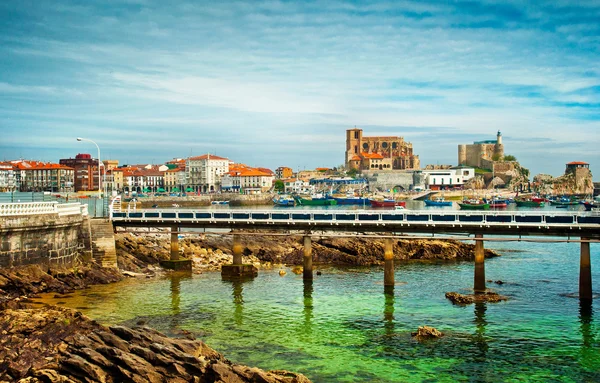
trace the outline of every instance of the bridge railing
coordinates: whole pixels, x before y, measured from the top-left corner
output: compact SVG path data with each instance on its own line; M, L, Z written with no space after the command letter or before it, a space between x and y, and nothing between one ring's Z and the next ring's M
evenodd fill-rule
M83 211L81 203L76 203L60 204L54 201L55 202L27 202L5 203L0 203L0 216L20 216L29 215L52 214L58 214L59 216L72 215L86 215Z
M134 211L113 212L113 220L160 222L218 222L229 221L270 222L304 222L327 223L377 223L438 224L492 224L497 225L526 224L563 225L584 224L600 224L600 214L593 212L565 212L559 213L549 212L517 211L489 212L429 210L375 211L357 211L297 210L293 211L273 210L254 210L248 211L238 210L224 211L171 209L167 210L146 209Z

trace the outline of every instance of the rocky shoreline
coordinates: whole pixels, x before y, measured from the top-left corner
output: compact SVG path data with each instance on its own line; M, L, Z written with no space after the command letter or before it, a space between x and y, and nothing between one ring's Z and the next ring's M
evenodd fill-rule
M150 276L162 271L156 266L160 260L170 259L170 234L161 232L150 232L141 234L124 233L115 235L119 269L104 269L93 263L69 268L30 266L14 269L0 269L0 383L9 381L30 382L238 382L294 383L310 382L305 376L287 371L267 371L234 364L189 333L185 339L170 338L148 327L127 328L119 326L105 327L76 311L57 307L35 305L26 298L45 292L64 294L96 284L112 283L121 280L125 275ZM366 266L383 264L383 240L369 237L339 237L329 238L314 236L312 246L315 265L355 265ZM302 265L303 247L301 234L288 236L258 235L243 236L243 261L264 269L282 265L295 266ZM218 271L222 264L231 263L232 236L228 235L206 234L189 234L180 239L180 247L183 257L193 260L194 272ZM474 245L448 240L429 240L397 239L394 244L394 256L397 261L430 261L473 260ZM495 252L486 249L486 257L498 256Z

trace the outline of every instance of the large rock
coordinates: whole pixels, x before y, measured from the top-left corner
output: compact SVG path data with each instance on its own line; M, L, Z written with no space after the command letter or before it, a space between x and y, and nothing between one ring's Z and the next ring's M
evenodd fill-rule
M310 383L306 376L286 371L265 371L232 363L200 340L178 339L170 338L150 328L144 327L128 328L120 326L105 327L72 310L50 307L34 309L20 306L14 309L7 309L0 312L0 381L35 382L113 383L122 382L249 382L280 383Z
M414 332L410 334L418 340L434 339L439 338L443 336L443 333L436 329L432 327L428 326L420 326L417 332Z
M497 293L488 291L484 293L472 294L466 295L455 292L447 292L444 296L448 299L454 304L463 305L475 303L488 302L493 303L508 300L508 297L500 295Z

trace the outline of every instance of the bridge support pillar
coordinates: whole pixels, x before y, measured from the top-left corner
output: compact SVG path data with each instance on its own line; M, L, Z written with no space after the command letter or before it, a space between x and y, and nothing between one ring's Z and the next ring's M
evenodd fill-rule
M474 274L474 291L477 295L477 293L485 293L486 289L485 274L485 268L484 243L482 234L475 234L475 255L474 259L475 263Z
M179 249L178 228L177 226L172 226L171 229L171 241L170 260L172 261L176 261L180 259Z
M385 238L384 247L384 286L394 286L395 282L394 271L394 256L393 247L394 243L393 238Z
M250 264L242 264L242 256L243 248L241 242L241 236L238 234L233 234L233 242L232 249L233 259L232 264L228 265L222 265L221 274L223 279L231 279L250 278L255 277L258 273L258 269L254 265Z
M303 279L308 280L313 280L312 247L312 241L310 236L307 235L303 237L304 246L303 253Z
M160 261L161 266L166 269L192 271L192 259L180 259L178 231L178 226L171 226L171 242L170 259L167 261Z
M592 300L592 276L591 271L590 248L590 242L581 242L580 259L580 267L579 290L579 296L580 300ZM588 238L581 238L582 240L586 240Z
M235 265L241 265L242 263L242 250L241 239L239 234L234 234L233 237L232 254L233 252L233 260L232 264Z

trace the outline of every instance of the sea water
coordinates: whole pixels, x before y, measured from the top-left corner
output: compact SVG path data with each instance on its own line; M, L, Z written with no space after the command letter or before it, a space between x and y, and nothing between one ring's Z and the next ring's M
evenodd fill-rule
M279 269L261 270L256 278L246 281L224 281L218 272L199 274L173 274L163 278L135 279L76 292L71 298L45 299L50 302L77 309L102 323L132 325L143 323L174 336L184 330L190 331L234 362L266 369L283 369L300 372L317 382L600 382L600 345L598 300L592 304L581 304L577 297L580 249L577 243L485 243L486 247L496 249L502 256L485 261L487 279L504 283L487 282L488 288L510 298L506 302L456 306L443 296L447 291L470 293L473 285L473 262L421 262L397 263L395 270L396 286L390 291L383 287L383 269L379 267L316 267L322 273L309 283L286 267L287 274L280 276ZM410 335L422 325L433 326L444 333L443 338L419 342ZM600 245L591 244L593 281L600 281Z

